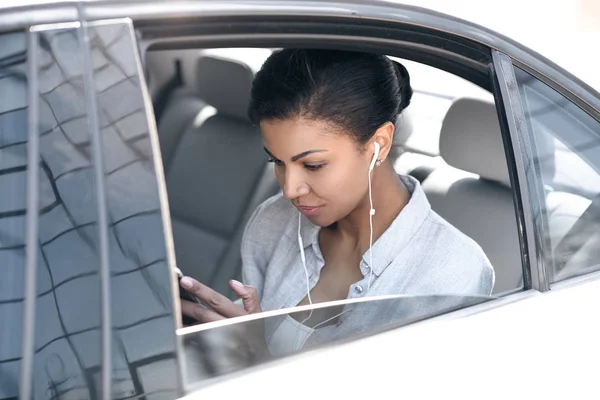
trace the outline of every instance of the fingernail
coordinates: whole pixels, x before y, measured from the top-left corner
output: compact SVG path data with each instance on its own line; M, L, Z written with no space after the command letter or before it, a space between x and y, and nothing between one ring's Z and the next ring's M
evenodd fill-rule
M240 282L236 280L231 280L231 284L235 287L239 289L243 289L244 287L244 285Z
M184 288L191 289L193 286L193 281L188 277L183 277L180 281L180 283Z

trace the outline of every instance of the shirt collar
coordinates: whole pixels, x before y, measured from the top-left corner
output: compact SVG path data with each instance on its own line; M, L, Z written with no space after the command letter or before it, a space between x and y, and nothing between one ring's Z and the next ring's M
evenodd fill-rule
M373 273L378 276L389 266L396 257L408 244L420 228L431 211L431 207L423 191L419 182L411 176L400 175L398 176L411 194L409 201L387 229L372 246L373 258ZM305 249L311 246L319 253L318 238L320 227L314 225L306 218L302 217L301 235ZM367 250L362 258L364 264L369 266L369 250ZM317 254L320 258L323 255Z

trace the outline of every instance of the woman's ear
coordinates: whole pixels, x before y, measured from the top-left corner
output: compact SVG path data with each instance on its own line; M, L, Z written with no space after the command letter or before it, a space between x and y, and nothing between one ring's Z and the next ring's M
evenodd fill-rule
M386 160L391 150L393 144L393 140L395 127L391 122L387 122L379 127L369 142L370 143L376 142L379 143L380 149L378 159L382 161Z

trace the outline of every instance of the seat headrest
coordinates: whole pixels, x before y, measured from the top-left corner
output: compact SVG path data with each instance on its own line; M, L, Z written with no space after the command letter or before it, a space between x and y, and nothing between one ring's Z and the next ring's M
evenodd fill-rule
M456 168L477 174L482 178L498 182L510 187L510 182L502 137L495 103L477 99L461 98L454 101L447 112L442 124L439 147L441 157L450 165Z
M414 129L413 120L414 122L413 109L409 107L401 112L395 121L394 142L400 145L405 145L407 141L412 134Z
M253 72L249 66L241 61L227 58L215 55L204 55L198 59L196 70L197 79L196 83L198 96L212 106L217 109L218 112L239 118L248 119L247 115L247 111L250 99L250 93L254 76Z
M406 149L406 143L413 131L413 119L409 109L405 109L397 118L394 124L395 127L392 147L388 156L390 160L394 163Z

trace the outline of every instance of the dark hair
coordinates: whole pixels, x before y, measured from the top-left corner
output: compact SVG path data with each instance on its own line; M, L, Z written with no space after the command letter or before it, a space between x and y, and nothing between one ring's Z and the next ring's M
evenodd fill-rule
M356 52L308 49L284 49L275 52L267 59L255 78L252 87L248 114L252 122L256 124L263 120L301 117L316 120L324 120L342 128L353 136L361 143L366 143L380 126L389 121L395 123L397 116L409 105L412 95L409 74L404 66L382 55Z

